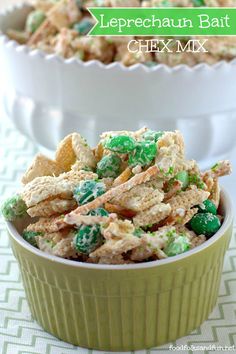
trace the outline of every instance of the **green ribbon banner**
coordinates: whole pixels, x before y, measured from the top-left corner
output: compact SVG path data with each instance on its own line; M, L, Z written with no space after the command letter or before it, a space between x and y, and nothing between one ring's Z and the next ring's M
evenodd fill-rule
M98 8L89 8L89 10L97 22L90 32L89 36L232 36L236 35L236 8L147 8Z

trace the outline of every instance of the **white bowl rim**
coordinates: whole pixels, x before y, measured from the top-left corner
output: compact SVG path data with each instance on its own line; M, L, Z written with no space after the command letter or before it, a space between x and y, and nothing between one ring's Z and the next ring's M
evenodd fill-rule
M31 245L26 241L23 238L18 232L12 222L6 222L7 228L11 236L18 244L36 256L55 262L65 265L75 267L77 268L105 270L134 270L150 268L156 267L179 261L186 258L191 257L191 255L199 253L203 250L207 248L216 242L221 238L231 225L233 221L233 208L232 203L229 196L227 192L222 187L221 192L221 201L225 209L225 216L224 221L221 227L217 233L208 240L199 246L193 249L179 255L173 257L169 257L165 259L147 262L132 264L117 265L95 264L75 261L62 258L52 255L46 253L38 249Z
M31 57L37 56L44 60L49 61L56 61L66 65L77 65L81 67L94 67L99 68L105 70L119 70L127 72L139 71L149 73L164 71L170 74L180 71L186 71L192 73L198 72L200 70L218 70L222 67L230 67L236 65L236 58L232 59L231 61L221 60L211 65L205 62L199 63L191 67L186 64L181 64L171 67L165 64L158 64L152 67L149 67L142 63L134 64L128 67L120 62L114 62L107 64L105 64L98 60L90 60L86 62L74 57L66 59L61 56L57 54L50 54L42 50L37 49L33 49L26 45L19 44L14 40L9 39L0 29L0 41L3 42L5 46L13 48L18 52L24 52ZM0 17L5 16L14 11L22 9L25 7L30 7L32 6L28 3L23 2L23 3L10 6L0 12Z

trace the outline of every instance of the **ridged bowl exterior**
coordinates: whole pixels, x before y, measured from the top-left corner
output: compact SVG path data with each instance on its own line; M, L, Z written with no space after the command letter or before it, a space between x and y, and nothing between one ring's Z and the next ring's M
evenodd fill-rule
M19 263L27 298L33 316L45 330L64 341L83 347L109 351L128 351L154 347L169 342L186 335L198 327L206 320L216 304L224 256L230 236L229 229L218 242L201 252L183 260L151 268L136 270L101 270L74 268L37 257L20 246L12 239L12 246L16 257Z
M95 60L90 61L85 63L74 58L66 60L56 55L49 55L38 50L32 50L28 47L9 40L4 34L0 35L0 64L4 82L5 94L4 102L5 110L19 130L45 148L54 150L59 140L72 131L80 131L88 140L92 144L96 144L98 135L103 131L112 130L132 130L146 125L153 129L164 130L180 129L184 134L188 147L188 156L199 161L224 158L235 145L234 129L236 125L236 60L229 63L222 61L212 66L205 64L200 64L192 68L185 65L181 65L171 68L165 65L161 65L151 68L138 64L128 68L117 62L107 65ZM10 27L18 27L22 25L30 7L26 6L16 7L0 15L0 32L4 32Z
M51 258L30 246L22 239L15 236L15 232L8 228L13 251L19 263L28 302L34 318L38 321L45 330L64 341L83 347L109 351L128 351L153 347L170 342L188 334L199 326L206 320L216 304L223 265L224 256L229 243L232 232L232 216L228 220L226 225L213 238L193 252L189 251L182 258L178 257L167 263L161 261L146 263L144 267L132 268L132 265L120 266L87 265L69 261L58 261L58 258Z

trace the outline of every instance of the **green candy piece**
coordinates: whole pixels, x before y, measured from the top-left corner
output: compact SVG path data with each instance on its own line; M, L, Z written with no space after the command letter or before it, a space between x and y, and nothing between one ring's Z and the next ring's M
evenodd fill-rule
M26 28L27 32L32 33L34 33L44 21L46 18L45 13L40 10L37 10L30 13L27 18L26 24Z
M215 234L219 229L221 226L220 219L219 221L218 217L208 212L206 213L200 213L196 215L191 219L190 224L190 225L192 229L197 235L201 235L202 234L206 236L208 238Z
M194 7L202 7L206 6L205 1L206 0L192 0Z
M35 238L36 236L40 236L44 235L40 232L26 231L24 231L22 235L24 239L25 240L33 246L37 247L37 244Z
M74 193L74 197L78 204L79 205L83 205L92 201L98 197L105 193L106 189L105 184L102 182L98 182L94 180L88 180L86 181L81 181L79 185L75 188Z
M90 19L84 18L84 19L74 25L73 28L75 30L80 34L78 35L87 35L90 31L94 25L94 24Z
M149 165L157 155L157 147L155 142L145 141L137 143L136 147L134 151L129 157L129 159L128 164L133 167L138 165L143 166Z
M108 149L114 152L123 154L124 153L128 153L134 150L136 146L136 142L132 137L123 135L119 135L121 136L116 136L112 137L106 141L105 146Z
M103 241L103 238L101 234L100 225L95 224L97 225L85 225L81 226L79 230L76 233L74 239L74 243L76 250L84 254L88 254L95 250Z
M214 215L217 215L217 209L215 205L211 200L208 199L203 202L203 203L198 206L198 209L200 213L210 213Z
M22 216L26 215L27 209L27 207L25 203L22 198L18 195L16 195L12 197L7 199L3 204L1 208L1 212L4 217L7 221L13 221L17 219L19 217L24 217Z
M103 237L101 234L101 226L97 224L95 225L82 225L76 233L74 239L74 245L76 249L80 252L84 254L88 254L95 250L97 247L103 243ZM110 215L109 214L105 209L101 208L97 208L89 212L88 215L95 216L102 216L106 217Z
M184 171L182 171L178 173L177 174L174 178L174 179L179 181L182 182L182 189L186 189L188 187L189 183L189 176L188 172Z
M189 240L184 236L178 236L177 238L170 242L168 244L164 249L164 253L168 256L170 257L175 256L179 254L183 253L189 250L190 248Z
M97 165L97 169L96 173L98 174L99 178L110 177L115 178L120 174L121 160L118 155L112 154L111 155L107 155L102 158Z
M163 135L165 133L161 131L157 131L149 130L145 132L142 137L144 138L144 140L157 142Z

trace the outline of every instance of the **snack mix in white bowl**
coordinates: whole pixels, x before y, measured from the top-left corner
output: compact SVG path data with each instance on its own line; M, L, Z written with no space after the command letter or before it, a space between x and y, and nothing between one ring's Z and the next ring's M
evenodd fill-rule
M95 37L93 38L86 36L94 25L95 21L87 10L88 7L155 7L162 6L169 7L173 6L184 7L197 7L202 6L213 7L236 7L236 2L233 0L144 0L87 0L83 1L79 0L65 0L61 1L49 0L36 0L32 10L27 17L23 31L19 31L12 29L8 29L7 33L10 38L15 40L22 44L26 44L35 49L40 49L48 53L55 53L65 58L77 57L83 61L98 60L105 64L108 64L118 60L126 66L130 66L139 63L143 63L148 66L153 66L159 63L174 66L181 64L185 64L191 66L204 62L210 64L214 64L221 60L232 60L236 55L236 37L217 37L209 38L206 47L208 53L201 52L197 55L190 52L179 53L173 52L171 55L167 52L160 53L148 52L133 53L127 50L127 43L134 37ZM189 38L186 37L181 39L183 46Z
M236 52L235 37L208 38L207 44L209 53L142 53L135 55L127 51L127 42L130 38L121 37L99 38L90 38L86 35L92 25L87 6L205 6L235 6L235 1L190 0L186 1L141 1L135 0L109 1L86 1L64 0L59 1L39 0L33 6L23 5L8 10L0 15L0 64L2 69L4 86L4 110L19 130L38 144L43 149L53 151L59 142L67 135L79 130L93 146L99 134L106 130L129 130L138 129L145 125L154 130L181 130L187 143L187 156L196 159L203 168L208 167L216 160L228 159L235 145L236 111Z
M41 250L53 255L82 262L106 264L129 264L163 259L183 253L205 242L219 230L224 219L219 210L220 198L220 190L218 178L231 173L231 165L227 160L215 164L209 171L201 172L195 160L186 160L183 136L179 131L171 132L156 132L145 128L134 132L123 131L103 133L97 146L92 150L79 133L69 134L58 146L54 161L42 155L37 156L22 178L23 188L16 196L5 201L1 212L9 222L28 214L31 218L22 235L25 240Z

